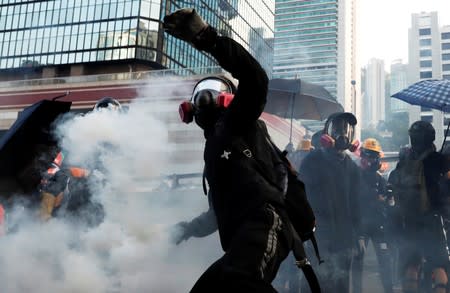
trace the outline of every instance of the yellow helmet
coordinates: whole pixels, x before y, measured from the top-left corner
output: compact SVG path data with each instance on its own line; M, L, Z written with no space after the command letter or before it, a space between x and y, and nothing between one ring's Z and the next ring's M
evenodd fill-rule
M297 150L308 151L314 148L312 147L311 143L311 140L305 139L306 140L301 140L297 147Z
M372 151L374 152L381 153L382 151L381 145L380 144L376 139L372 138L367 138L363 143L361 147L366 150Z

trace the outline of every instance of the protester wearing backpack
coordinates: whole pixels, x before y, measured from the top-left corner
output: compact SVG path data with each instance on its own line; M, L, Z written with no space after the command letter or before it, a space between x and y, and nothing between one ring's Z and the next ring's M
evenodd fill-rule
M299 171L299 177L305 183L307 195L315 214L317 223L316 236L322 258L324 263L317 267L316 270L323 292L331 292L348 293L350 286L350 269L354 249L365 250L364 239L360 238L361 234L360 227L360 208L359 204L361 180L360 169L345 151L349 150L354 151L358 145L354 139L354 127L358 121L352 113L336 113L329 116L326 122L320 139L322 147L311 152L304 158Z
M293 229L284 206L284 196L287 185L287 170L284 162L273 149L263 122L258 119L264 108L268 86L268 77L257 61L239 44L230 38L219 36L216 30L203 21L194 9L181 9L164 17L163 26L167 33L191 44L198 49L210 53L224 69L230 72L239 82L237 89L231 81L220 77L205 78L196 85L191 99L181 104L179 109L182 120L187 123L195 120L196 124L203 129L206 140L204 153L205 167L204 175L209 185L211 203L217 223L221 244L225 254L209 267L192 288L191 292L276 292L271 285L280 265L294 245Z
M411 147L400 151L400 159L396 167L391 173L389 179L398 209L399 215L398 231L401 275L403 276L402 284L404 293L427 292L433 292L440 293L447 292L447 286L448 280L446 270L449 261L449 257L443 225L442 214L446 212L448 206L450 194L443 194L440 189L440 184L447 173L449 168L443 155L435 150L434 142L435 138L435 130L429 122L423 121L416 121L410 127L409 132Z

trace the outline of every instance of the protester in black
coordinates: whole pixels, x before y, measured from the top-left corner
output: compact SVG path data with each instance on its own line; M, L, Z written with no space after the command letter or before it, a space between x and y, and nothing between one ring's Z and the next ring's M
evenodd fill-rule
M391 247L387 240L386 230L388 223L388 216L393 202L387 189L387 182L378 171L381 169L381 157L382 151L381 146L377 140L373 138L369 138L364 141L360 151L362 175L362 182L363 192L361 192L361 235L364 236L366 248L370 239L371 240L375 250L379 265L379 274L384 288L384 292L389 293L393 292L393 283L392 279L393 269L393 264L391 254ZM353 293L359 293L363 292L362 286L363 264L365 251L361 251L354 258L352 266L352 275Z
M446 271L449 259L448 250L443 227L442 215L446 212L448 206L450 194L444 194L440 188L449 168L443 155L435 150L434 142L435 138L435 130L429 122L423 121L416 121L411 125L409 132L411 147L400 151L400 159L395 169L391 172L389 179L399 212L399 223L397 233L399 237L400 267L403 278L403 292L409 293L424 292L447 293L446 287L448 282Z
M292 232L284 210L282 197L287 184L277 184L280 180L276 166L284 166L267 139L267 131L264 124L258 119L264 109L268 85L267 75L256 60L240 45L230 38L219 36L215 29L205 23L193 9L182 9L164 17L164 28L170 34L192 44L198 49L210 53L224 69L230 72L240 82L237 90L233 91L233 85L228 81L218 77L201 81L194 90L192 99L179 106L183 121L188 122L193 119L203 129L206 140L204 154L206 179L210 187L211 202L217 222L221 244L225 254L211 266L200 278L190 292L275 292L271 284L277 273L280 264L291 250ZM264 169L272 171L262 173L248 160L256 160Z
M354 130L357 121L354 115L350 113L335 113L330 116L326 122L321 138L321 148L313 150L303 161L300 168L299 177L305 183L307 195L316 216L317 226L316 234L319 247L324 263L316 268L323 292L335 292L344 293L349 292L350 284L350 268L354 249L358 243L359 250L364 250L364 240L358 241L360 234L360 208L359 204L361 180L360 169L352 160L346 152L347 148L354 151L357 146L356 142L353 142Z

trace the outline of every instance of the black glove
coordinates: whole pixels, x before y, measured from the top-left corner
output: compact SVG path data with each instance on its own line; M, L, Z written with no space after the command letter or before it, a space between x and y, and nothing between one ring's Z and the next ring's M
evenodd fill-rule
M208 25L197 13L195 9L189 8L183 8L165 16L163 22L163 27L165 31L175 37L188 42L192 44L192 41L199 33L205 29Z
M198 49L203 50L208 48L214 46L217 35L216 30L207 24L197 13L195 9L189 8L183 8L165 16L163 20L163 27L166 32L177 38L185 41L193 45Z
M176 224L174 227L171 237L172 242L173 242L177 245L178 245L183 241L188 240L191 236L191 234L189 230L190 226L188 222L183 221Z

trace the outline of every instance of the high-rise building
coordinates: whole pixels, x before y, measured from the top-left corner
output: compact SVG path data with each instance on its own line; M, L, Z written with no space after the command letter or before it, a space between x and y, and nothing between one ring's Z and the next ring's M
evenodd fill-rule
M274 11L274 1L201 0L185 1L163 0L67 0L21 1L0 0L0 80L30 78L122 72L157 69L202 68L217 65L212 57L193 48L188 44L165 34L162 29L161 20L164 15L183 7L194 7L205 20L218 29L221 34L231 36L252 52L266 69L270 69L272 49ZM257 44L257 51L252 51L252 44Z
M408 82L410 84L426 79L441 79L446 69L450 70L449 61L442 59L447 58L444 52L443 48L449 46L444 44L450 43L450 33L446 34L443 30L442 34L437 12L421 12L423 13L412 14L412 22L409 31L409 59ZM436 130L436 145L440 147L442 143L444 135L444 113L441 111L419 106L411 106L409 114L410 123L419 120L423 120L431 122ZM449 37L447 43L443 37Z
M396 93L404 89L408 86L407 73L408 75L408 65L402 63L402 60L394 60L390 67L390 88L389 97ZM409 108L409 104L399 99L391 98L390 101L390 107L391 113L407 112Z
M357 8L355 0L299 0L295 1L275 0L275 31L273 76L281 78L300 78L323 86L333 94L344 107L346 111L354 112L360 119L360 83L360 68L358 61L356 27Z
M441 47L442 53L441 57L442 61L442 78L446 79L450 79L450 25L448 25L441 28Z
M365 76L365 89L363 97L362 115L361 123L363 128L376 127L380 121L385 120L385 87L386 73L384 67L384 61L379 59L372 58L367 66Z

